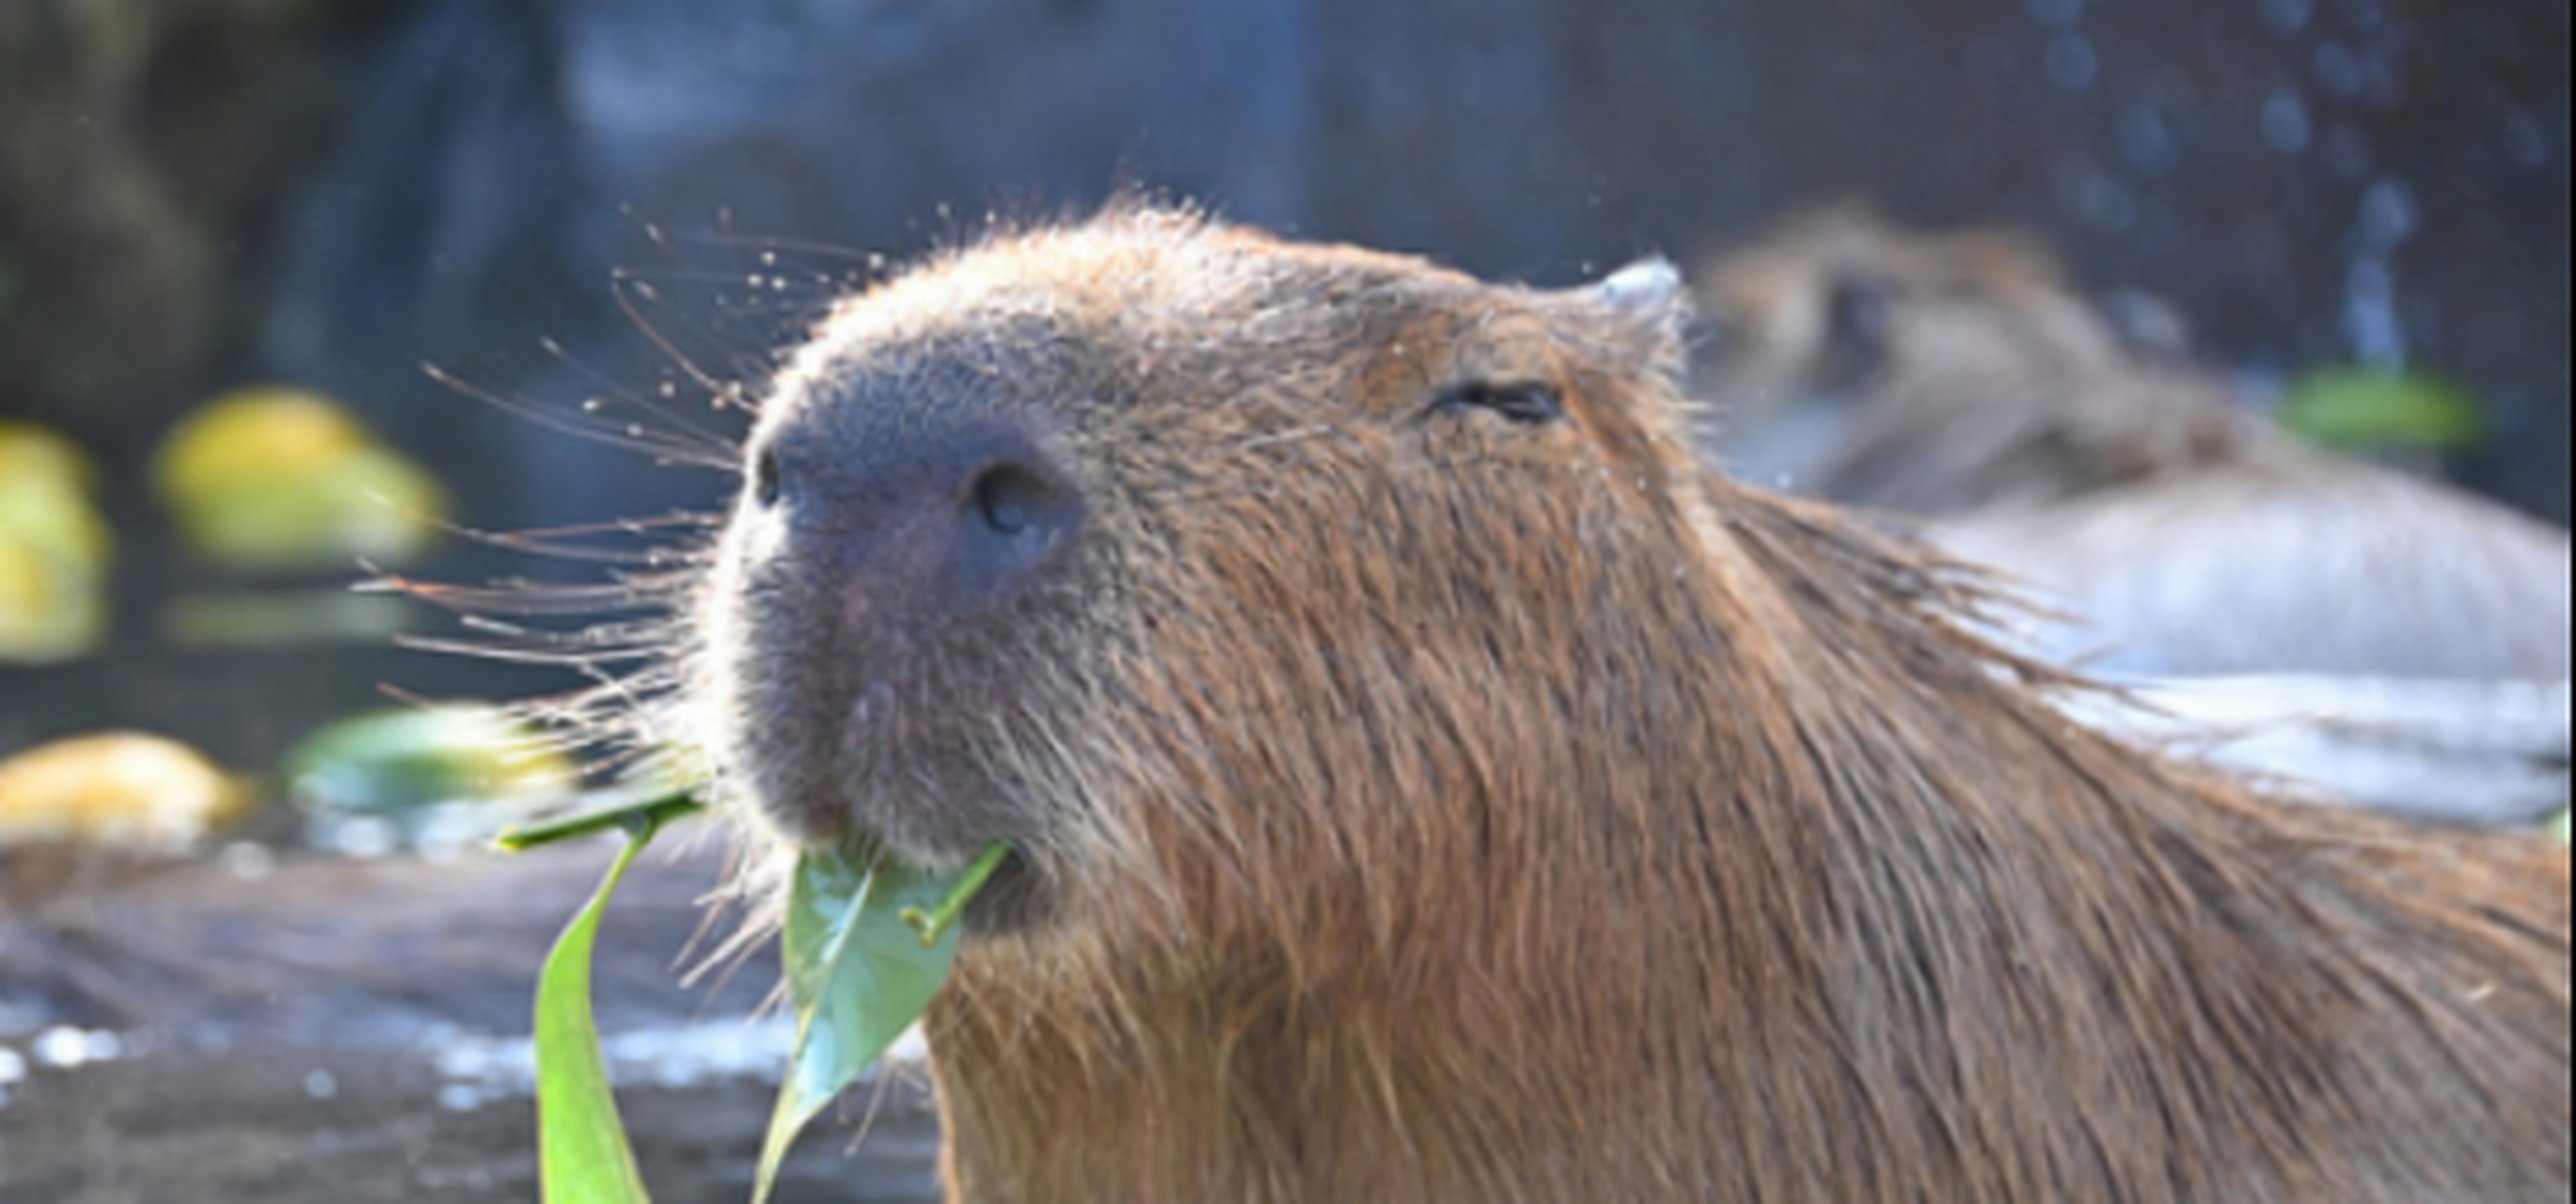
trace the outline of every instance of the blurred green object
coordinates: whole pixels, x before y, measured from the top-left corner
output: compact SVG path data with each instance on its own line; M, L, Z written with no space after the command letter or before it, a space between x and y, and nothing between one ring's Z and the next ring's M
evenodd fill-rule
M173 647L190 650L267 650L308 649L329 644L378 648L398 638L412 616L397 597L363 595L336 585L316 590L272 590L184 595L172 599L162 610L158 626L161 634Z
M395 564L413 558L434 539L447 507L446 493L426 470L375 441L374 436L330 399L288 387L262 386L225 393L184 419L165 441L153 466L154 484L192 552L226 567L257 570L340 567L361 559Z
M90 500L95 473L82 453L64 437L32 424L0 421L0 661L49 662L74 658L94 649L106 634L108 578L114 537Z
M2344 452L2396 449L2445 453L2475 446L2489 437L2484 409L2474 397L2447 382L2419 373L2349 367L2314 370L2290 384L2278 416L2285 427L2313 443Z
M2576 818L2576 812L2562 811L2556 819L2549 824L2547 832L2563 844L2576 843L2576 841L2571 841L2571 818Z
M317 846L362 856L404 849L451 851L482 842L507 819L577 792L579 774L564 752L543 733L496 707L457 704L377 713L338 722L310 736L287 756L283 777L291 800L306 814L308 839Z

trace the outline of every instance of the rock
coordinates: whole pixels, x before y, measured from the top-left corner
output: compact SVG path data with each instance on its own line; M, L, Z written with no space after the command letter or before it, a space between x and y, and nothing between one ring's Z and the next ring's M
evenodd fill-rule
M556 933L604 873L609 846L589 844L504 859L263 864L258 857L185 865L74 863L13 853L0 870L0 1199L75 1202L168 1198L302 1203L534 1199L536 1140L525 1058L535 978ZM705 848L678 858L649 853L611 907L597 952L595 1000L626 1120L658 1199L745 1199L789 1034L753 1020L776 975L763 955L699 988L677 982L706 919L699 901L722 871ZM853 1173L890 1201L931 1201L936 1130L916 1073L898 1068L876 1096L855 1090L841 1115L869 1123L864 1144L818 1136L791 1162L780 1201L844 1199Z

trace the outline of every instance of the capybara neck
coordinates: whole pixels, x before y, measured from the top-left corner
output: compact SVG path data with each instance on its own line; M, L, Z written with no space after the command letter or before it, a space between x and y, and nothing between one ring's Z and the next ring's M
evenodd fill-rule
M1209 703L1240 718L1209 737L1341 775L1264 781L1216 747L1196 787L1252 815L1299 808L1298 791L1337 791L1368 832L1271 826L1233 836L1244 864L1294 867L1276 877L1182 887L1229 893L1234 912L994 943L974 951L932 1028L957 1170L975 1201L2087 1201L2526 1199L2567 1177L2567 861L2540 844L2433 844L2360 819L2251 799L2073 727L1937 618L1938 573L1870 545L1826 514L1719 488L1728 554L1710 558L1704 612L1588 619L1633 628L1582 633L1656 648L1589 679L1532 670L1477 691L1438 685L1336 723L1284 724L1244 698ZM1369 742L1399 738L1413 767L1377 762ZM1500 720L1508 740L1447 742Z
M983 914L928 1024L957 1198L977 1204L1641 1204L1674 1201L2381 1201L2561 1199L2568 1181L2568 858L2541 843L2437 836L2251 794L2076 727L2044 695L2080 686L1978 643L1965 616L1986 601L1965 573L1807 506L1736 487L1701 468L1682 432L1677 282L1651 267L1569 294L1491 286L1398 257L1294 245L1147 208L998 239L846 303L781 381L750 447L750 477L707 589L705 668L724 773L774 825L804 839L864 829L931 863L1004 839L1021 853L1013 908Z

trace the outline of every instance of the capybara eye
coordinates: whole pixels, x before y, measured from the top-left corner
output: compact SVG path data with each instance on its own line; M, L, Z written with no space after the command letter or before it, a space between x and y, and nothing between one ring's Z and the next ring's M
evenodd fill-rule
M758 505L765 507L777 505L782 491L782 472L775 450L764 450L754 458L751 481L753 496Z
M1433 400L1432 409L1438 411L1477 409L1490 411L1516 423L1538 424L1556 421L1564 417L1562 400L1552 386L1526 383L1507 384L1484 381L1471 381L1448 387Z
M1883 346L1892 320L1894 304L1885 282L1865 276L1847 276L1835 280L1826 302L1829 337L1836 343L1848 349L1876 349Z

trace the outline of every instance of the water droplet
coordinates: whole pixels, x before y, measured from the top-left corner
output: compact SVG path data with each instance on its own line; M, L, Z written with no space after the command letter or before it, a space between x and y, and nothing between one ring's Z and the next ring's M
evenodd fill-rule
M2056 28L2068 28L2079 22L2084 12L2084 0L2026 0L2026 8L2032 18L2042 24Z
M250 841L235 841L224 846L219 855L219 862L226 873L235 878L246 880L264 879L274 870L276 863L275 853L267 847Z
M2126 188L2107 176L2096 174L2082 189L2079 206L2086 220L2099 228L2116 232L2125 232L2134 226L2137 218L2137 206L2133 194Z
M2526 112L2517 111L2508 118L2504 130L2505 154L2518 166L2535 169L2546 166L2550 157L2548 137L2544 129Z
M57 1069L72 1069L92 1063L114 1061L124 1054L122 1037L112 1032L58 1026L44 1031L35 1038L29 1051L39 1065Z
M2278 31L2284 33L2296 33L2305 27L2314 14L2315 0L2261 0L2260 8L2263 19Z
M2366 136L2357 128L2347 125L2338 125L2324 132L2321 148L2327 168L2339 177L2355 180L2366 178L2374 172L2376 163L2375 154Z
M392 825L384 821L370 818L351 818L324 825L313 843L357 859L368 860L381 858L390 854L398 844L398 835Z
M336 1077L327 1071L318 1069L309 1073L305 1078L303 1086L307 1095L313 1099L324 1100L335 1098L339 1091Z
M2359 224L2361 238L2366 246L2381 250L2392 249L2412 236L2419 227L2419 206L2405 181L2391 177L2374 182L2365 193L2362 201Z
M2179 152L2171 131L2162 114L2152 107L2136 106L2123 113L2117 125L2116 138L2124 157L2133 165L2144 171L2161 175L2173 168L2179 158Z
M2045 68L2052 81L2069 90L2081 91L2089 88L2098 77L2100 66L2097 54L2085 39L2079 36L2065 35L2054 40L2046 51Z
M2282 154L2297 155L2307 150L2313 140L2313 129L2307 107L2301 97L2292 91L2277 91L2265 102L2261 114L2261 125L2265 141Z
M778 261L778 257L775 251L765 251L759 255L759 262L765 267L775 267Z
M2396 302L2397 288L2393 271L2385 259L2364 256L2353 263L2347 275L2344 322L2346 336L2356 357L2365 363L2390 367L2402 366L2407 357L2407 345Z
M2348 100L2360 94L2365 84L2365 73L2363 65L2350 48L2339 41L2328 41L2317 48L2310 67L2320 86L2333 98Z

